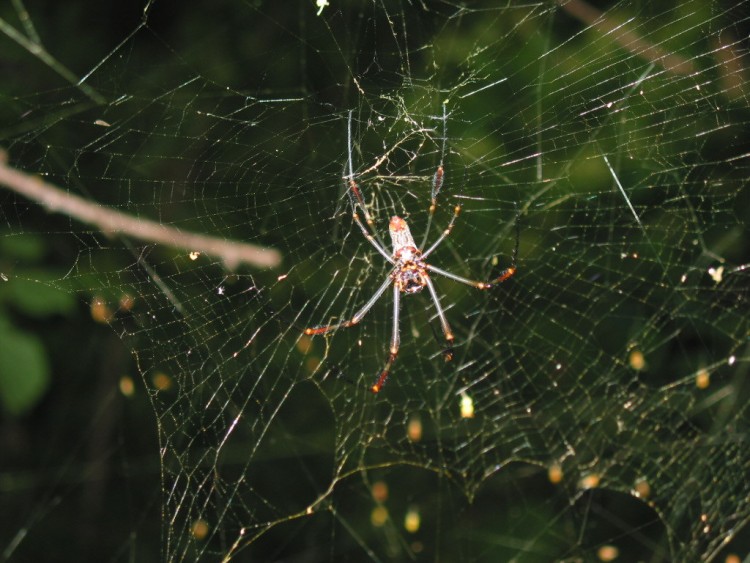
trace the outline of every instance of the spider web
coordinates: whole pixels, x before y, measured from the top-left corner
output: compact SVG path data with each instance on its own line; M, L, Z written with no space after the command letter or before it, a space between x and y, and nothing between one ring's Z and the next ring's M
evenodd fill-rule
M2 195L3 238L36 232L55 239L69 271L48 283L85 298L132 296L133 307L110 321L135 358L149 396L159 447L163 560L396 560L724 560L748 553L750 505L747 387L748 345L748 9L742 2L464 3L331 2L318 10L313 1L215 6L200 11L146 2L106 49L62 54L63 42L85 25L57 31L40 11L29 20L49 35L42 53L16 46L18 61L39 76L7 88L3 138L12 167L142 221L275 250L283 260L271 269L225 261L197 246L194 252L107 233L63 215L45 216L38 204L7 190ZM417 242L434 243L460 203L462 215L428 262L465 278L489 281L510 264L519 224L518 274L494 289L483 292L434 274L433 279L455 336L453 361L446 363L440 326L428 293L401 296L401 348L386 386L375 396L369 390L387 359L393 316L389 290L356 326L309 338L303 329L352 318L383 282L391 269L353 223L347 183L350 162L381 243L390 249L387 227L392 214L406 219ZM446 170L434 217L428 211L437 165Z

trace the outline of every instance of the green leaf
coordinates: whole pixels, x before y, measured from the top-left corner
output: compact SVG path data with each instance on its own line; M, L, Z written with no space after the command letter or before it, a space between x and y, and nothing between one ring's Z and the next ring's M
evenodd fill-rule
M20 331L10 326L0 326L0 402L5 410L13 415L19 416L27 412L37 404L49 386L50 378L50 371L46 351L42 343L35 335Z
M11 304L17 310L35 317L43 317L55 314L68 315L76 308L76 301L73 295L42 282L45 277L52 277L50 273L40 272L34 272L35 280L12 277L9 281L0 284L0 299Z
M18 234L8 234L4 233L0 238L0 255L10 259L19 259L31 262L39 262L44 256L47 245L45 239L40 235L28 233Z

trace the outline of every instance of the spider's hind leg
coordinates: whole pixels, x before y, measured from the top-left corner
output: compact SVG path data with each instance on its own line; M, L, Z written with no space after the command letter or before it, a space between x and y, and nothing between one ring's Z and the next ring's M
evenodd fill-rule
M437 293L430 278L426 277L427 286L436 309L446 343L446 347L443 351L443 357L446 362L453 360L453 348L454 336L451 329L439 300Z
M398 286L394 284L393 319L392 337L391 340L388 359L376 382L371 388L372 393L378 393L385 383L390 373L392 367L397 357L400 344L399 324L400 306L400 290Z

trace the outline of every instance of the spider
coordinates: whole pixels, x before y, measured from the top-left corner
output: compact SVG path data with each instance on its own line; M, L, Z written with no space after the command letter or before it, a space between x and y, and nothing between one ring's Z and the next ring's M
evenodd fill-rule
M351 319L325 326L306 328L303 333L309 336L323 334L342 328L347 328L357 325L389 287L393 285L393 324L388 358L376 381L370 388L373 393L378 393L384 386L399 352L399 318L401 293L408 295L421 292L426 286L429 292L438 316L447 346L444 355L446 362L454 358L452 349L454 337L429 273L434 273L481 290L489 289L512 277L516 272L516 261L519 243L518 219L516 219L516 240L510 267L505 269L491 281L475 281L452 273L427 263L426 260L450 234L461 210L461 205L455 205L453 215L447 227L432 245L424 251L417 247L406 220L395 215L389 221L389 232L393 248L392 253L388 253L384 246L376 240L374 222L367 209L363 196L353 177L350 159L349 191L352 207L352 216L364 236L392 267L390 273L373 295ZM441 163L434 174L430 215L431 220L436 207L436 198L444 181L444 170ZM357 208L362 210L367 227L358 214Z

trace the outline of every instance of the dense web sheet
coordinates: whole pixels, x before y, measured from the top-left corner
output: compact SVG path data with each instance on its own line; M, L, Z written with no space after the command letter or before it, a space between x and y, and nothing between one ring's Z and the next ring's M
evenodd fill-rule
M748 431L748 119L748 8L741 2L374 2L329 1L215 6L198 21L188 10L152 3L107 50L78 56L70 71L48 41L40 52L20 19L7 21L25 41L3 32L25 67L44 68L51 75L6 93L3 137L9 165L109 210L168 229L174 245L74 216L74 210L36 220L51 203L4 189L1 197L3 238L37 231L74 250L67 273L49 283L82 296L132 297L132 308L112 319L112 327L132 351L149 392L160 443L163 560L518 560L709 560L747 553L750 498ZM390 289L357 325L322 335L304 336L303 329L351 319L384 282L391 268L352 220L349 161L379 241L391 250L387 224L393 214L406 218L416 241L429 247L447 226L457 203L463 207L452 231L428 261L461 277L489 281L510 265L519 228L518 272L500 285L484 292L433 273L432 279L455 336L452 361L446 362L440 323L428 292L401 296L400 353L385 387L376 396L369 390L387 360L393 320ZM180 233L198 233L271 256L269 263L228 257L205 241L179 242ZM443 165L443 185L435 195L434 176Z

